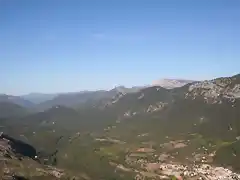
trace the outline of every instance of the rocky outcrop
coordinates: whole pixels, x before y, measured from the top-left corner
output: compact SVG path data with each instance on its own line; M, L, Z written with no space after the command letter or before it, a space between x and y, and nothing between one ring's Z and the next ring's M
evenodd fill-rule
M221 105L222 101L227 101L231 103L234 103L236 99L240 98L240 86L239 77L237 76L232 76L234 77L226 78L220 78L212 80L199 82L193 84L189 86L188 92L185 94L185 98L195 99L201 97L208 103L215 104L217 103Z
M23 156L26 156L31 158L35 158L37 154L36 149L30 145L19 140L17 140L5 134L1 133L0 136L0 151L11 151L16 154Z
M149 105L149 106L145 111L148 113L157 112L155 111L160 111L165 107L166 107L168 103L160 102L155 103L157 104Z
M86 179L79 176L79 177L72 174L66 173L66 171L61 169L56 168L51 166L46 166L31 158L37 158L35 148L30 145L23 142L15 139L5 134L1 133L0 136L0 180L33 180L37 179L54 180L60 179L58 180L75 179L75 180Z

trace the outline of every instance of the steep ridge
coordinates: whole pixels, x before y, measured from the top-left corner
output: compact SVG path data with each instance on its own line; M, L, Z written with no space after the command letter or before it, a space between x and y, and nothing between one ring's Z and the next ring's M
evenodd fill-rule
M10 149L11 149L11 151L17 154L19 154L23 156L27 156L28 157L33 158L37 155L36 152L35 148L34 148L28 144L25 143L21 141L15 139L5 134L1 133L0 135L0 139L7 142L7 148Z
M1 133L0 138L0 178L4 180L27 180L46 179L50 180L63 179L70 178L70 176L66 175L64 171L51 167L44 166L40 164L36 161L37 156L35 148L30 145L23 142L15 139L7 135Z

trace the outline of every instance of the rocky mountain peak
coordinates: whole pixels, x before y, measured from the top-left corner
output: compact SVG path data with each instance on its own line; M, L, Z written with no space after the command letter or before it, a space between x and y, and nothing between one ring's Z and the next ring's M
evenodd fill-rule
M192 80L176 79L159 79L161 80L157 80L152 83L152 85L156 86L160 86L167 89L171 89L184 86L185 85L189 83L195 82Z

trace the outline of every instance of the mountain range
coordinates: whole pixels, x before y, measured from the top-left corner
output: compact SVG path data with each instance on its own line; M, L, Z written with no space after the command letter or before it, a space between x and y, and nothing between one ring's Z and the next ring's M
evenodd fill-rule
M77 179L120 179L124 180L137 179L171 179L182 178L187 180L202 179L240 179L240 85L240 74L230 77L224 77L203 81L185 81L177 80L161 81L166 84L143 87L126 88L121 86L108 91L104 90L64 94L59 94L45 101L30 107L16 97L3 95L0 102L0 132L11 137L10 142L16 139L29 145L36 150L37 159L30 159L23 154L21 155L22 161L18 159L13 149L6 154L0 154L1 158L8 162L6 167L9 171L15 168L15 172L29 179L38 177L43 178L42 174L34 170L28 171L26 167L36 167L49 176L45 179L51 179L50 175L55 167L58 173ZM7 146L4 139L0 139L0 144ZM12 156L7 160L5 156ZM30 102L24 98L24 102ZM172 84L177 87L172 88Z
M20 96L23 99L31 102L35 104L38 104L48 100L50 100L56 97L57 95L58 97L58 93L54 94L50 94L36 93L32 93L28 94Z
M122 86L118 86L108 91L107 90L89 91L85 91L66 93L45 94L41 93L32 93L20 96L16 96L8 95L4 94L0 95L0 102L12 102L21 106L29 108L31 107L35 109L44 110L56 105L60 105L71 106L78 105L82 103L84 103L88 101L93 101L106 98L112 97L118 93L134 93L139 91L144 88L154 86L156 85L159 86L169 89L173 88L180 87L188 83L194 82L195 81L187 80L168 79L164 79L162 80L156 81L153 85L143 86L137 86L129 88Z
M25 101L22 97L18 96L15 96L3 94L0 94L0 103L3 102L10 102L24 107L29 108L33 106L35 104L30 101L26 100Z

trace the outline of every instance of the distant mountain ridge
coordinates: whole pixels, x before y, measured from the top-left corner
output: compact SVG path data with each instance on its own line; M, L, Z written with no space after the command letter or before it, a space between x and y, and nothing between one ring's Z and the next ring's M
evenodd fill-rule
M13 103L26 108L30 108L34 106L34 103L31 102L22 98L19 96L15 96L3 94L0 94L0 102L2 102Z
M157 80L152 83L152 85L156 86L160 86L167 89L171 89L184 86L184 85L195 82L194 80L177 79L159 79L161 80Z
M139 87L127 88L123 86L119 86L107 91L108 90L89 91L80 92L72 93L66 93L60 94L51 99L38 104L37 107L40 110L44 110L50 108L54 106L61 105L69 107L71 107L87 103L89 103L91 104L100 100L108 99L113 97L114 96L119 93L132 93L137 92L141 89Z
M58 94L56 93L52 94L36 93L29 93L31 94L22 95L21 98L22 98L36 104L38 104L48 100L50 100L57 96Z
M182 87L186 87L192 85L201 83L209 81L199 81L180 79L162 79L153 82L152 85L144 86L132 86L134 87L117 86L110 90L83 91L75 92L50 94L36 93L31 93L26 95L20 96L0 95L0 102L10 102L21 106L27 108L31 108L37 111L42 111L50 108L56 106L60 105L69 107L84 106L95 106L99 102L105 103L105 102L109 103L112 99L113 102L120 98L117 96L122 96L126 94L133 93L140 93L144 89L152 87L161 87L169 90L178 91L177 89ZM215 81L211 80L210 81ZM195 86L190 86L193 87Z

